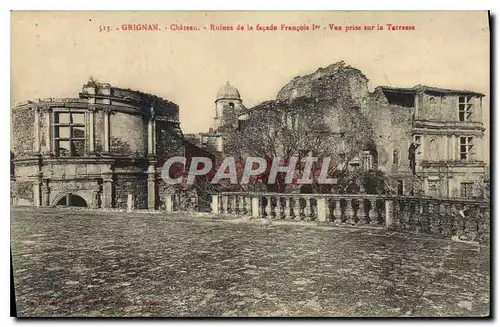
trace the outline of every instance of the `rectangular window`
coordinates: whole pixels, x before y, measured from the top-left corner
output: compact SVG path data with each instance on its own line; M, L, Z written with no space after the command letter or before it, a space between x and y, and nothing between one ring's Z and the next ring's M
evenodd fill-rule
M460 137L460 160L470 160L472 157L473 141L473 137Z
M57 156L83 156L85 153L85 113L81 111L72 112L69 108L68 111L58 111L54 112L54 124L53 122L54 133L55 149Z
M404 180L397 180L397 194L400 195L404 195Z
M465 198L472 198L473 196L473 182L461 182L460 185L460 197Z
M458 109L459 117L459 121L469 121L472 119L473 109L474 111L473 104L473 97L469 96L460 96L459 99Z

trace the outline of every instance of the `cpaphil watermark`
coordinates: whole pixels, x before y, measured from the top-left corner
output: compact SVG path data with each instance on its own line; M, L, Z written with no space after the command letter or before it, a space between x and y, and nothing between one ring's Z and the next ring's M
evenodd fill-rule
M236 159L233 157L227 157L215 168L212 158L204 157L193 157L188 159L181 156L175 156L166 160L161 169L161 176L164 182L169 185L182 184L193 184L197 177L203 176L209 178L211 184L217 184L229 181L230 184L247 184L253 179L265 178L268 184L276 184L279 177L285 184L310 184L314 182L320 184L335 184L337 179L331 178L332 172L336 169L330 169L331 162L330 157L314 157L310 156L299 159L299 157L291 157L286 159L281 157L268 158L254 157L248 157L244 159Z

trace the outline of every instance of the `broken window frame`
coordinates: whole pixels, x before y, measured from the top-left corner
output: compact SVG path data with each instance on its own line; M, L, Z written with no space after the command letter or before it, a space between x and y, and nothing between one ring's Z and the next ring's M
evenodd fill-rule
M84 156L87 151L86 137L87 133L86 127L87 123L87 119L85 110L81 110L68 108L66 109L58 109L53 111L53 120L52 120L54 152L57 157L67 157ZM61 142L67 142L69 150L65 153L62 153ZM76 144L82 142L83 144L83 151L76 151ZM74 118L76 115L84 117L82 122L74 122ZM68 122L61 122L60 119L61 115L68 115ZM61 130L67 128L68 132L68 136L61 137ZM83 130L83 136L75 136L74 130Z
M471 96L459 96L458 99L458 120L462 122L471 121L474 110L474 105L473 100L475 99Z
M459 145L459 156L460 160L464 161L465 160L471 160L473 154L472 150L474 146L474 138L471 136L461 136L459 139L460 144Z

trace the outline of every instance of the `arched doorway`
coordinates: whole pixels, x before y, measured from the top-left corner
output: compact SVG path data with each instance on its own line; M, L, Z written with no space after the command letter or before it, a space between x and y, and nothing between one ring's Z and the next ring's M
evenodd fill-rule
M56 206L63 206L82 207L87 207L87 203L86 202L83 198L79 196L74 194L68 193L68 194L60 199L56 204Z

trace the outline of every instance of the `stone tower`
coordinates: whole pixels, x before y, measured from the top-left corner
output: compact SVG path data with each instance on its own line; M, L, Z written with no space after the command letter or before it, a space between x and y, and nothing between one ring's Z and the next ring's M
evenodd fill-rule
M225 119L224 116L225 113L231 112L237 116L243 106L239 91L228 82L217 92L215 103L215 107L214 128L216 132L224 122Z

